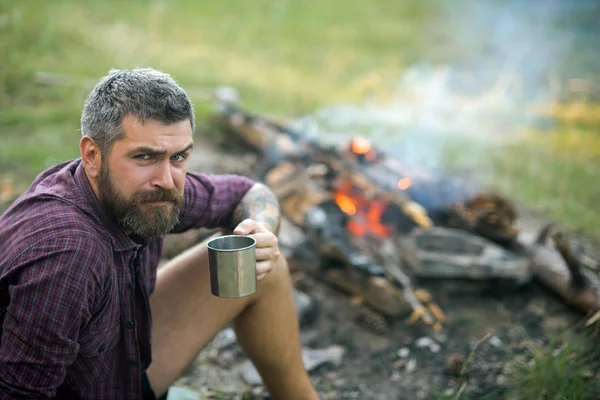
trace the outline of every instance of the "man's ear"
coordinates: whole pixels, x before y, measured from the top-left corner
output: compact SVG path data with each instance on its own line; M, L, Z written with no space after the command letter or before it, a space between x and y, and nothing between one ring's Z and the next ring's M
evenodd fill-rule
M101 156L102 157L100 149L96 142L89 136L83 136L80 142L80 151L85 170L90 178L97 178L99 175L100 168L102 160Z

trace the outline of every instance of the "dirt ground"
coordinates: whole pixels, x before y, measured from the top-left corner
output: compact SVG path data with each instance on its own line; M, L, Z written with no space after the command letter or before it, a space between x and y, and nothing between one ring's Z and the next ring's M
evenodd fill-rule
M531 343L548 344L553 338L581 322L582 315L575 313L539 284L532 282L519 287L501 282L435 281L416 282L418 286L428 289L447 315L448 321L444 330L436 334L429 327L407 324L405 317L385 321L387 332L378 334L359 323L359 316L365 316L365 306L353 302L351 298L297 269L294 276L297 288L310 297L311 305L301 324L303 346L316 350L340 345L344 351L341 364L326 363L311 371L313 381L324 399L440 399L462 390L463 398L502 398L510 387L515 365L528 361L526 349ZM177 384L199 393L205 398L226 399L260 399L268 397L263 387L249 385L241 377L240 372L246 359L231 335L230 329L217 336L197 358ZM192 170L217 173L242 171L252 156L243 157L218 152L208 143L201 143ZM520 222L523 236L532 237L547 221L543 215L522 208ZM285 238L287 229L282 229L281 243L283 247L290 238ZM588 250L597 244L589 241L585 245Z
M559 302L535 285L504 292L482 285L464 285L455 283L428 285L450 318L449 327L440 335L432 335L430 330L419 326L408 326L401 320L389 322L389 333L381 335L371 332L356 323L354 319L362 306L353 305L348 297L318 282L310 280L303 283L312 299L317 303L318 314L311 324L303 326L304 345L313 348L325 348L332 345L341 345L345 350L343 362L340 366L324 365L310 373L323 398L334 399L435 399L435 393L452 390L461 383L447 365L454 359L468 358L476 343L490 331L493 335L478 346L467 369L469 380L464 393L476 398L492 394L500 398L510 383L511 365L526 361L524 354L525 346L532 341L545 343L554 335L576 323L578 319ZM236 344L219 349L219 344L211 343L181 380L181 384L207 394L213 393L216 398L236 399L245 398L268 398L260 387L253 391L241 380L239 370L245 358ZM421 347L425 337L431 338L439 347Z

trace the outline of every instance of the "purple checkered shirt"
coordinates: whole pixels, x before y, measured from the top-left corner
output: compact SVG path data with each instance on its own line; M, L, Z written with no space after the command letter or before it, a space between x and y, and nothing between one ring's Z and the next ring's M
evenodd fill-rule
M163 237L150 240L132 238L124 234L106 213L88 181L79 159L50 168L41 174L30 187L0 218L0 352L0 399L31 398L141 399L141 376L151 362L151 314L148 300L155 287L157 267L163 246ZM194 228L230 227L233 209L254 182L241 176L188 173L185 183L185 205L174 233Z

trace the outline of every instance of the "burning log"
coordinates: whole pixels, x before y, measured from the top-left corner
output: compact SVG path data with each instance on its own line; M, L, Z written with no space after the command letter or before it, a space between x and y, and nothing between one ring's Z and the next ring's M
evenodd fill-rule
M427 325L432 325L435 331L440 331L442 328L442 324L445 320L445 315L439 306L433 302L432 296L426 291L422 289L414 290L409 276L401 269L402 261L398 248L392 240L386 240L381 247L381 256L384 260L384 267L388 276L400 284L402 288L405 300L411 305L413 312L407 321L408 324L412 324L420 320Z
M343 265L339 268L312 271L321 274L325 281L364 301L375 310L387 316L397 316L409 310L413 312L407 322L413 323L419 320L439 331L446 317L429 293L420 289L414 290L410 277L403 271L404 258L411 256L422 257L422 250L408 252L392 239L417 227L431 229L433 222L425 208L410 198L407 193L413 182L396 162L374 148L368 140L353 138L344 149L325 146L282 123L244 112L233 102L222 104L220 118L228 129L262 156L262 169L257 173L273 190L279 199L283 213L287 218L306 232L306 241L319 255L322 265ZM462 226L473 231L495 232L476 218L479 212L501 210L512 221L515 217L507 203L496 199L476 198L465 204L467 211L461 214L466 220L473 214L473 223ZM463 277L468 263L464 261Z
M435 227L426 230L422 229L416 229L399 240L399 245L409 268L418 276L424 278L465 278L478 280L499 278L512 280L519 284L528 282L532 275L529 260L525 256L513 253L490 241L466 231L452 228Z
M407 174L400 164L375 148L365 139L353 138L344 149L324 145L287 124L242 111L236 102L220 99L219 121L232 133L261 157L256 176L271 187L280 202L283 215L305 233L305 246L294 250L315 253L316 265L308 271L359 300L386 317L396 317L412 311L407 323L421 321L439 331L445 320L445 314L427 291L414 287L411 278L506 279L522 284L535 277L563 297L566 302L586 311L600 310L600 278L582 266L587 263L573 253L564 237L553 235L556 249L546 245L541 239L533 246L525 246L518 241L517 208L510 200L492 193L454 195L453 187L423 175ZM444 197L443 204L426 200ZM438 193L450 191L451 201Z
M370 153L361 149L362 153L356 154L350 154L343 152L332 146L326 146L293 129L289 125L245 112L240 109L236 103L229 101L221 104L220 121L224 123L226 128L240 138L249 146L263 156L263 162L264 170L260 174L263 179L273 167L283 161L304 161L305 165L312 164L321 165L327 169L327 175L331 181L325 184L330 187L337 185L346 186L348 181L371 197L377 197L395 206L419 226L427 227L432 226L432 222L424 208L409 198L396 186L384 181L361 160L375 157L375 152ZM365 154L374 154L366 157Z
M595 312L600 311L600 277L586 267L579 256L575 255L567 238L563 232L555 230L554 224L550 224L543 229L532 246L525 246L525 251L531 259L532 266L535 277L544 285L564 299L566 303L584 312ZM554 246L550 246L548 242L553 242Z
M376 311L386 316L395 317L408 314L412 311L412 307L408 304L402 291L393 285L386 279L379 277L365 277L364 275L346 268L331 268L325 274L325 281L348 294L362 303L366 303Z
M298 226L304 226L304 221L308 211L309 210L331 198L331 194L323 189L322 185L319 185L315 179L318 174L318 169L316 166L308 167L287 161L283 161L269 170L264 179L266 184L273 190L279 201L283 214Z
M337 261L342 263L344 268L333 268L325 271L325 281L353 296L361 298L374 309L388 316L398 316L412 310L412 315L407 322L413 323L419 320L439 331L445 318L439 306L432 302L431 296L426 298L421 290L421 300L413 291L411 280L401 269L402 259L392 239L383 240L377 248L378 252L372 256L368 254L374 252L365 245L356 246L359 238L352 239L346 230L339 227L345 227L345 223L336 223L332 216L337 209L337 218L344 220L348 217L331 202L309 213L309 221L305 225L308 231L307 238L320 254L328 257L327 264ZM382 267L373 257L381 260ZM394 280L400 287L393 284Z

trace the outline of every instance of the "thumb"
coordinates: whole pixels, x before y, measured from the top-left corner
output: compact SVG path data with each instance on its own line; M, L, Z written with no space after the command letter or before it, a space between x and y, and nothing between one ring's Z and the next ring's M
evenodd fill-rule
M256 226L256 222L250 219L246 219L239 224L238 225L234 230L233 233L239 235L245 235L249 234L253 232Z

